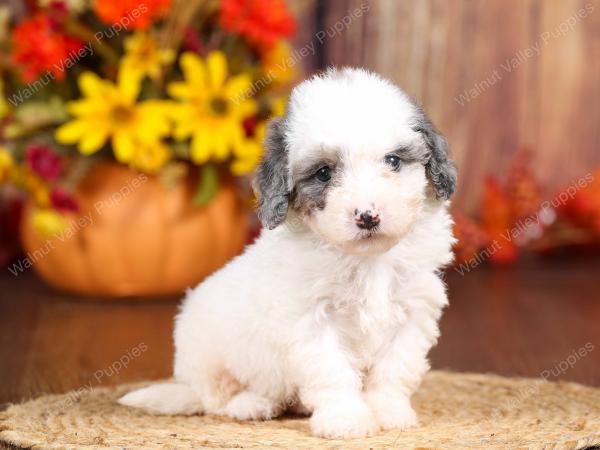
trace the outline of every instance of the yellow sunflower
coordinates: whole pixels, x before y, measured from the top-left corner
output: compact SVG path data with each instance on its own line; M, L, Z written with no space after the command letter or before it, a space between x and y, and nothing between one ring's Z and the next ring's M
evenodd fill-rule
M50 205L50 192L45 182L28 168L24 166L15 164L13 160L9 169L5 179L15 186L29 194L37 206L44 207L44 208ZM0 173L2 170L0 167Z
M157 79L160 75L161 65L169 64L175 59L175 52L171 49L161 49L155 39L147 33L138 32L125 40L124 47L126 52L124 57L122 63L126 68L141 77L148 76L153 79Z
M0 183L7 181L10 177L11 171L14 166L14 160L10 152L4 147L0 146Z
M131 161L131 166L138 170L151 174L155 173L171 158L171 153L168 146L159 140L154 142L149 142L140 143L136 148Z
M236 175L242 175L250 173L254 170L260 161L263 151L263 145L266 132L266 122L259 122L254 127L250 127L246 132L245 136L239 144L235 146L233 151L234 157L231 166L231 171ZM287 98L283 97L279 97L272 100L269 106L271 114L271 118L285 114L285 110Z
M263 142L266 130L266 123L263 122L256 125L253 132L253 135L245 137L235 146L233 151L234 159L231 164L231 170L234 175L244 175L252 172L260 161L263 151Z
M33 227L43 238L47 238L58 235L69 226L67 221L63 216L51 209L37 209L33 211L31 218Z
M270 105L270 109L272 117L281 116L285 114L285 111L287 104L288 99L285 97L278 97L274 99Z
M247 73L227 78L227 62L223 52L216 51L209 54L205 62L193 53L184 53L179 60L186 81L170 83L168 87L169 95L182 102L172 109L175 123L174 137L179 140L191 138L190 152L192 161L200 165L212 158L219 160L227 159L243 139L244 133L242 123L245 118L255 114L258 105L248 95L251 88L251 78Z
M14 164L10 172L10 182L16 186L28 192L38 207L48 207L50 204L50 195L48 187L43 180L26 167Z
M169 134L170 126L167 114L168 107L162 101L152 100L136 103L140 90L140 78L126 67L121 66L116 84L102 79L90 72L83 73L77 81L84 98L68 103L68 110L75 118L57 129L55 135L57 142L64 144L78 144L79 151L84 154L91 154L102 148L110 138L116 158L121 162L127 163L132 159L136 146L140 143L154 143Z

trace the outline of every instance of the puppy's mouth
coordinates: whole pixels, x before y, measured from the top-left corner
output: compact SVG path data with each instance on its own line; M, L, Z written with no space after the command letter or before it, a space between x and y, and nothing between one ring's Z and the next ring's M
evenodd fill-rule
M394 238L379 227L376 227L369 230L358 230L354 236L344 247L350 253L360 255L371 255L383 253L391 248L396 242Z
M378 238L382 236L382 234L379 226L377 226L373 228L368 230L360 230L357 235L357 240L361 241L364 240L373 240Z

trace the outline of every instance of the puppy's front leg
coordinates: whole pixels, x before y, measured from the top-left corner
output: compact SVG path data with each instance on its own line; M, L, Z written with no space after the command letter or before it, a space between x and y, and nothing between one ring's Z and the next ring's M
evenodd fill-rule
M427 283L416 286L411 293L411 304L415 306L408 310L408 319L385 350L379 355L369 373L365 386L365 398L371 407L380 427L384 429L398 428L403 429L417 425L417 417L410 403L410 397L418 387L429 366L427 354L436 341L439 334L438 323L442 308L448 303L443 284L436 276L432 276Z
M369 407L361 396L362 381L359 375L352 367L340 344L334 328L330 325L313 323L308 319L299 324L301 336L293 347L290 357L294 374L296 378L300 399L304 405L313 411L310 421L311 430L314 435L327 438L339 438L362 437L374 434L378 429L377 423Z

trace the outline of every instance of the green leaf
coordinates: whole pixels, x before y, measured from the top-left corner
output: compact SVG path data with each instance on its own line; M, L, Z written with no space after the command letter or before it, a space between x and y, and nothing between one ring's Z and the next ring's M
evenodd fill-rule
M193 199L194 204L201 206L208 204L216 195L218 190L219 184L217 169L214 165L207 164L202 167L201 171L201 175L197 190Z
M174 157L183 159L188 160L190 159L189 150L189 143L185 142L175 142L170 145L171 150Z
M172 190L187 176L188 172L188 164L178 161L172 161L165 166L159 173L159 178L164 187L168 190Z
M17 119L25 128L30 129L43 127L54 124L62 123L68 119L68 115L63 102L59 97L54 96L48 101L35 101L33 100L23 104L16 109L15 114Z

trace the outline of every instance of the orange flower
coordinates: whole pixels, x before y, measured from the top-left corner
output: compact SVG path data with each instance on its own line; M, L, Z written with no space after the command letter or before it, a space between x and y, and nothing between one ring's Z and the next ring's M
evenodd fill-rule
M553 202L558 204L558 211L570 221L579 226L592 231L600 235L600 169L596 169L596 171L588 174L578 180L577 184L567 188L555 196Z
M491 263L496 264L511 264L517 259L519 250L513 239L508 239L503 236L510 236L510 233L514 226L514 220L512 215L510 202L506 193L495 178L488 176L485 180L481 210L482 227L492 243L488 246L491 248L489 258Z
M453 248L455 255L455 265L467 264L476 258L478 254L489 242L488 238L485 232L480 228L478 224L466 216L458 212L454 211L452 215L454 222L453 231L457 241Z
M96 0L94 7L94 11L103 22L110 25L118 23L127 29L144 30L148 28L153 22L165 16L169 11L171 4L171 0L145 0L141 2L138 0Z
M66 72L66 60L84 45L81 41L60 31L58 24L46 15L39 14L24 20L15 27L12 33L12 41L13 49L12 58L14 62L21 70L22 79L26 82L33 82L41 73L51 73L58 80L64 79Z
M227 31L244 35L250 43L269 49L273 47L279 39L290 36L295 32L296 24L287 7L286 3L282 0L221 0L220 24Z

